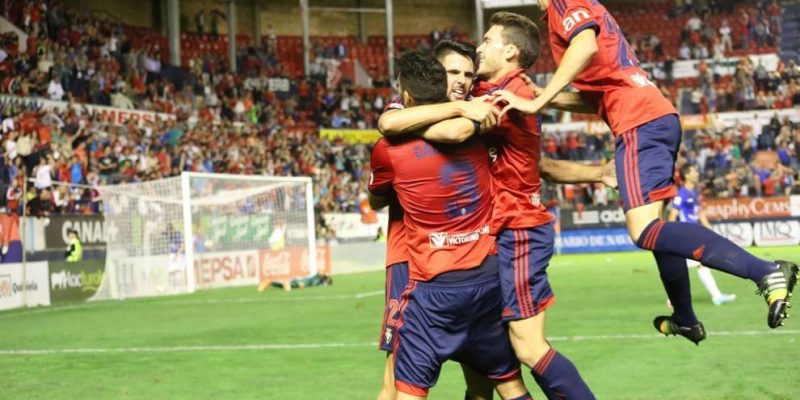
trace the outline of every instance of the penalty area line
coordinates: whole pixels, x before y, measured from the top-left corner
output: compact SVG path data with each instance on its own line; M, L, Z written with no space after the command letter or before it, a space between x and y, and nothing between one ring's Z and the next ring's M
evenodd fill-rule
M260 344L220 345L174 346L143 347L103 348L23 349L14 349L0 350L0 356L29 355L29 356L42 355L97 354L152 353L223 352L248 351L298 350L313 349L330 349L372 347L378 347L376 342L353 342L351 343L338 343ZM560 336L549 338L550 341L579 341L644 340L662 339L664 335L654 334L631 334L623 335L614 335ZM723 331L709 332L709 336L775 336L796 335L800 334L800 330L781 330L777 331Z

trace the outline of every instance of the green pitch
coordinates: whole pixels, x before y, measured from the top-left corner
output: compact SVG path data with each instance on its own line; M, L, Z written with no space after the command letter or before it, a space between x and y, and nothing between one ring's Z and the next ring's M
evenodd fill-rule
M382 314L382 272L336 277L332 287L303 289L287 293L275 289L259 294L252 288L211 291L176 297L106 302L0 313L0 399L374 399L381 381L384 355L375 348ZM655 265L648 253L556 256L549 271L558 300L548 316L549 333L556 348L573 360L599 399L800 399L800 320L789 319L785 328L770 332L766 325L766 306L751 283L715 273L722 291L738 294L739 300L723 306L715 307L691 271L696 310L709 331L709 338L698 347L682 338L662 338L650 327L653 316L668 312ZM448 363L430 399L462 399L463 385L459 367ZM800 260L800 248L754 249L759 256ZM544 398L526 371L525 380L537 399Z

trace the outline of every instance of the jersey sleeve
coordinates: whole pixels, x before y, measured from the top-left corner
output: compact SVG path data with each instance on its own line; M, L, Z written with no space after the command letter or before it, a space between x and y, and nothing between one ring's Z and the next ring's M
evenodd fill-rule
M577 34L586 29L593 29L599 33L602 25L603 17L591 4L592 0L551 0L552 9L547 12L553 12L554 20L551 26L551 33L555 33L565 41L570 42Z
M372 150L370 164L370 176L368 190L373 194L379 196L385 196L392 194L392 185L394 178L394 172L388 150L388 141L385 139L380 139L374 146Z
M401 110L405 109L405 105L404 105L402 97L398 96L398 97L393 98L391 102L384 108L383 112L386 112L392 110Z

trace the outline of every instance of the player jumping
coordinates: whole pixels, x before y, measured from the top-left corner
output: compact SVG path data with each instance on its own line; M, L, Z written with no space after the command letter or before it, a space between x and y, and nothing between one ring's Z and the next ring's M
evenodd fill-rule
M537 0L549 26L551 50L558 67L550 82L534 100L509 91L498 92L494 102L506 104L503 112L514 109L533 115L547 105L571 82L580 94L562 94L562 98L588 102L606 122L616 137L616 158L618 178L630 236L639 247L653 251L666 292L674 307L674 315L657 317L653 322L657 330L666 335L681 335L697 344L706 337L705 328L696 317L692 308L686 259L692 259L708 266L755 282L768 305L768 326L775 328L782 325L799 270L796 264L784 261L771 262L756 258L738 246L703 226L678 222L664 222L661 218L665 201L675 196L676 190L673 184L674 165L681 138L680 122L676 110L649 79L642 69L614 19L597 0ZM558 109L559 101L552 104Z

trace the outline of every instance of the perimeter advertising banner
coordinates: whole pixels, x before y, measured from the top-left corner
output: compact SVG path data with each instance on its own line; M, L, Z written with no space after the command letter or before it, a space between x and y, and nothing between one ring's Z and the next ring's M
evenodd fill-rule
M196 288L210 288L255 285L259 283L259 250L235 251L195 254L194 261Z
M108 235L116 232L112 229L108 230L103 215L54 215L49 217L49 220L44 229L45 239L45 246L49 249L63 249L68 246L69 240L67 232L70 230L76 230L81 241L85 247L98 246L104 246L108 240Z
M604 228L602 229L595 229L563 230L556 240L556 251L563 253L579 253L612 252L627 251L638 250L630 238L626 228Z
M307 249L303 248L291 248L277 251L265 250L260 251L259 268L259 280L266 278L274 281L278 281L298 277L310 275ZM318 274L331 275L331 264L329 248L326 246L317 246L317 264Z
M46 262L28 262L25 267L23 280L23 265L18 263L10 264L5 264L0 267L0 310L19 308L27 306L50 306L50 294L48 282L48 267Z
M704 200L702 206L709 221L714 222L718 221L723 222L739 220L773 219L777 219L800 216L800 207L796 198L800 196L792 196L792 198L788 197L768 197L748 198L714 199ZM793 203L797 205L793 209L792 205Z
M88 301L96 294L102 283L105 273L105 259L96 259L92 260L83 260L79 262L54 261L48 262L49 270L50 299L52 303L62 303Z
M584 210L568 209L561 209L560 215L562 220L560 220L562 229L602 228L621 227L626 227L626 221L624 212L621 207L615 205L613 206L587 206Z

